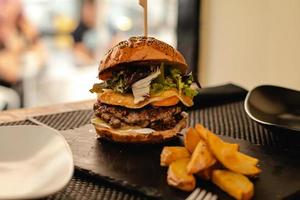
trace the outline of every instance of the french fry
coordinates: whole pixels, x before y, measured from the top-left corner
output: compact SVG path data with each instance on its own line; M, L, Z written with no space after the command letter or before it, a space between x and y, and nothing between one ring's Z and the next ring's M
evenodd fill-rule
M196 124L195 128L198 133L201 137L203 139L206 141L207 141L207 137L208 131L204 126L200 124Z
M208 144L210 149L219 162L223 165L228 169L234 172L240 173L245 175L254 176L260 173L261 171L256 165L258 161L258 160L254 158L241 153L237 151L233 148L227 145L219 138L215 135L213 134L209 134L208 137Z
M204 126L200 124L196 124L195 129L200 136L200 137L206 141L207 141L208 135L216 135L210 131L204 127ZM232 148L236 150L237 152L239 148L239 145L234 143L229 143L223 141L223 140L221 141L225 144L223 145L227 145Z
M207 144L206 143L203 139L200 139L193 153L190 161L187 166L187 171L189 174L193 174L205 169L208 168L216 163L216 160L214 156L209 149Z
M164 147L161 153L160 165L163 166L168 166L173 162L179 159L185 158L189 158L190 156L190 154L186 148L181 146L168 146Z
M188 174L186 169L188 164L190 160L189 158L184 158L175 161L170 164L169 167L167 174L167 180L168 184L177 188L181 190L188 191L193 191L196 185L196 181L194 176L190 174Z
M190 153L194 153L193 152L197 145L199 140L201 139L200 135L198 134L194 128L189 128L184 136L184 144L186 148Z
M212 173L212 182L224 191L233 197L238 200L247 200L251 199L254 193L254 188L253 183L249 181L249 179L245 176L244 175L229 171L225 170L214 170Z

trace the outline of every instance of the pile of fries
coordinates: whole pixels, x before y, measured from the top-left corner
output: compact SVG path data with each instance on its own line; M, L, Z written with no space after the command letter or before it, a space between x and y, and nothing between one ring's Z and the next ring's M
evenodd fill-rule
M161 166L168 166L167 183L181 190L188 191L194 190L196 183L195 175L205 180L210 180L221 189L236 199L243 200L251 199L254 193L254 187L252 182L247 177L255 178L261 171L257 166L259 160L255 158L239 152L239 145L225 142L216 135L198 123L195 128L189 128L184 137L184 147L180 146L168 146L164 147L161 153Z

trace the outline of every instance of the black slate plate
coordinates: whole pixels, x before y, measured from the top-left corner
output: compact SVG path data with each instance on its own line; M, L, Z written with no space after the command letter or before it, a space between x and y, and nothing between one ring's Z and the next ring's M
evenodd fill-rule
M144 193L149 196L170 200L168 199L176 200L185 199L189 194L176 189L169 187L166 182L166 168L160 167L159 162L161 149L164 145L121 145L105 141L97 140L93 128L90 124L80 128L61 132L66 138L73 152L74 160L76 166L92 174L97 175L110 181ZM252 145L247 142L226 137L221 137L225 140L241 144L241 151L260 159L260 166L263 171L259 178L254 180L255 186L255 194L254 199L263 199L268 200L281 199L299 190L300 186L300 152L287 152L264 148L260 146ZM220 199L231 199L229 196L217 188L212 184L198 179L198 185L218 195ZM181 145L181 139L168 143L168 145Z

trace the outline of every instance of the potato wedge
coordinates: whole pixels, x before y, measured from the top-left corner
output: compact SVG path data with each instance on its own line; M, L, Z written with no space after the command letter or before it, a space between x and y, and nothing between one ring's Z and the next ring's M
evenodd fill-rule
M165 146L162 151L160 157L160 165L163 166L168 166L173 162L179 159L185 158L189 158L190 156L190 154L186 148L181 146Z
M244 175L229 171L225 170L214 170L212 173L212 182L224 191L233 197L238 200L247 200L251 199L254 193L254 187L252 182L245 176Z
M193 191L196 185L196 181L194 176L190 174L188 174L186 169L188 164L190 160L189 158L184 158L175 161L170 164L169 167L167 174L167 181L170 186L173 186L181 190L188 191Z
M206 141L207 139L208 130L202 125L200 124L196 124L195 129L201 137L203 139Z
M234 172L240 173L245 175L254 176L260 173L261 171L256 165L258 161L258 160L252 157L246 155L239 152L235 149L230 146L226 145L222 140L215 135L213 134L209 134L208 137L208 144L210 149L219 162L227 168Z
M198 143L198 142L201 138L194 128L189 128L184 136L184 145L189 152L192 153L193 153L193 152L196 147Z
M238 156L239 157L241 158L239 159L248 160L246 161L256 166L258 164L259 160L258 159L243 153L239 152L237 152Z
M207 143L202 139L200 139L193 153L190 161L187 166L187 171L189 174L193 174L205 169L208 168L216 163L216 160L214 156L209 149Z
M195 128L197 132L200 136L200 137L206 141L207 141L208 135L213 135L211 134L216 135L210 131L204 127L204 126L200 124L196 124ZM236 150L240 149L239 148L239 145L234 143L230 143L224 142L223 140L221 141L225 144L223 145L227 145L232 148Z

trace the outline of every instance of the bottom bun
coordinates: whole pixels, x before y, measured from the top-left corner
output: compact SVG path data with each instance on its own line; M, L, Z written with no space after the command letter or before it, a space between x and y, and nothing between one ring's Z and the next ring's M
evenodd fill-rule
M117 142L124 143L157 143L169 140L174 137L183 129L187 126L187 116L184 116L176 125L174 128L162 131L155 131L151 133L145 133L147 134L132 132L128 131L124 132L117 129L113 129L108 127L101 126L96 124L93 124L95 128L97 134L102 138Z

